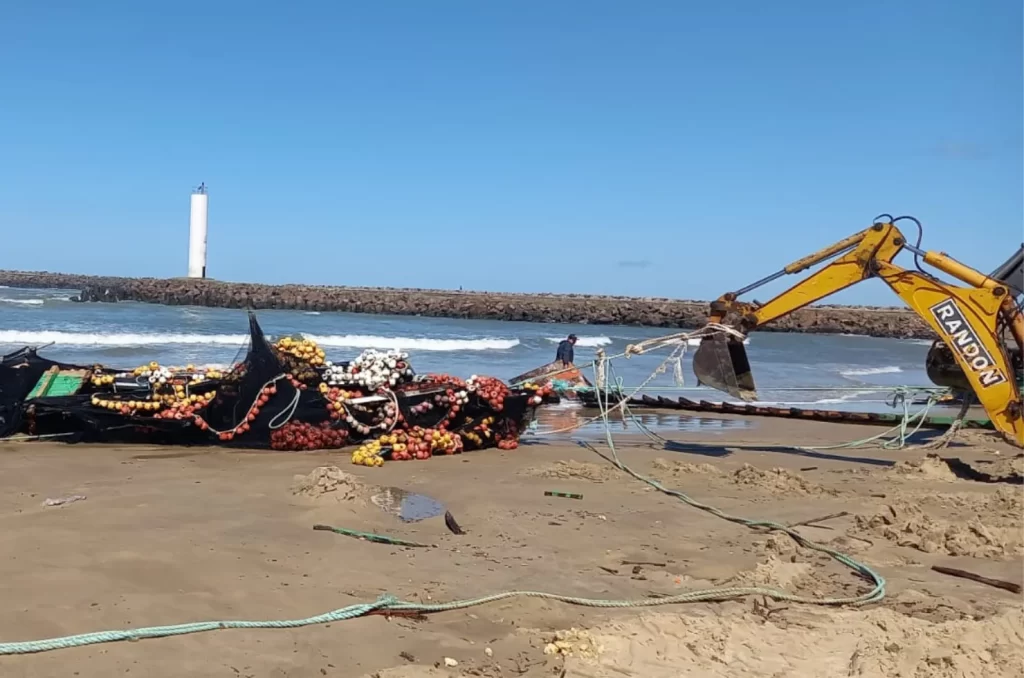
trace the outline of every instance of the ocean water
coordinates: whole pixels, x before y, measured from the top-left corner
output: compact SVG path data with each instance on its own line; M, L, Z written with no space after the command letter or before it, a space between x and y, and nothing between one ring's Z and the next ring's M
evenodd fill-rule
M61 361L129 368L154 360L164 364L230 364L244 353L248 323L245 311L132 303L82 304L67 301L76 292L63 290L0 288L0 354L28 345L54 344L40 351L45 356ZM558 341L570 333L577 333L576 364L591 362L599 346L609 355L621 353L629 343L666 334L670 330L624 326L597 326L267 310L256 313L265 333L271 336L300 333L316 340L334 361L352 358L365 348L399 348L407 351L417 372L444 372L464 377L482 373L507 380L553 359ZM886 389L900 385L929 386L923 365L929 342L848 336L753 333L747 347L762 402L861 410L888 411ZM652 380L645 393L718 401L731 399L718 391L697 387L690 362L693 346L683 358L684 387L676 386L671 369ZM627 388L641 384L668 354L663 352L613 361L615 372ZM668 415L649 419L648 424L675 429L694 426L701 418ZM706 419L702 426L722 426Z

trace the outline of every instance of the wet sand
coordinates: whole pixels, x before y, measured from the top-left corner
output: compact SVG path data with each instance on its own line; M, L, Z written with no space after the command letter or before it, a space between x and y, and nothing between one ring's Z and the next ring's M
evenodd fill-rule
M0 577L5 605L0 620L0 643L79 633L207 620L300 618L391 594L405 601L437 602L512 590L531 590L604 599L645 599L718 586L769 585L806 596L856 596L870 584L823 554L797 547L785 534L758 532L695 509L632 478L561 435L510 451L487 451L368 469L349 465L347 454L258 452L0 442ZM924 450L864 450L795 455L768 443L820 445L866 437L879 429L818 423L765 420L749 428L673 433L668 448L631 435L618 438L621 458L635 470L733 514L790 523L845 511L848 515L799 532L859 558L887 578L887 597L878 605L843 609L752 600L611 611L525 597L419 619L372 617L290 630L230 630L0 658L2 676L381 676L567 676L665 678L680 676L1014 676L1024 660L1024 611L1020 595L929 570L939 564L1021 584L1023 553L1021 485L962 479ZM468 534L453 536L440 516L406 524L373 503L376 487L396 487L434 497L448 508ZM970 431L965 443L940 451L995 479L1010 479L1023 463L1017 450ZM437 545L420 549L382 545L311 529L317 522ZM331 491L305 491L295 477L333 465L348 474ZM60 507L44 506L45 499L77 494L87 498ZM582 500L543 496L547 490L583 494Z

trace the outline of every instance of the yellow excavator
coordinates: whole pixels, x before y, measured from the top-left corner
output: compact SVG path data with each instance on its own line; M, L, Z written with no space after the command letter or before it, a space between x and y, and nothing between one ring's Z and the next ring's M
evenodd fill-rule
M702 341L693 359L693 369L699 382L749 402L758 399L742 336L719 328L733 328L743 335L866 279L879 277L939 336L929 352L925 367L932 382L974 394L997 430L1019 447L1024 447L1024 412L1018 374L1024 349L1024 310L1017 298L1024 294L1024 284L1019 280L1024 248L991 275L982 274L945 254L920 249L923 228L917 218L879 215L869 228L791 264L773 274L739 290L725 294L710 304L709 333ZM829 260L833 261L768 302L740 301L739 297L786 275L800 273ZM917 245L910 244L896 225L903 220L917 225ZM914 254L915 269L905 269L891 262L905 248ZM963 283L955 286L923 270L922 262Z

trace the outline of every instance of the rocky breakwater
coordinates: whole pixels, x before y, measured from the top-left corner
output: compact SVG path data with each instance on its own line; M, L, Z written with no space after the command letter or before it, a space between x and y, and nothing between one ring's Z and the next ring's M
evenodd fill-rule
M85 302L131 301L163 304L231 308L284 309L543 322L633 325L694 328L704 325L708 308L706 302L653 298L636 298L581 295L515 294L407 289L282 285L278 286L190 279L108 278L47 273L0 272L0 285L80 290L76 299ZM909 310L891 308L818 306L801 310L760 330L828 334L842 333L897 338L933 338L930 329Z

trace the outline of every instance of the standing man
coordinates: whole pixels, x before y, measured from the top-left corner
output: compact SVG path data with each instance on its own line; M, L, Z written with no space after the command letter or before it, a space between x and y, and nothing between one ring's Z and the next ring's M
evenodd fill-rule
M574 357L574 346L577 342L577 338L575 334L570 334L566 339L561 341L558 346L555 361L561 361L563 367L567 368L572 366Z

